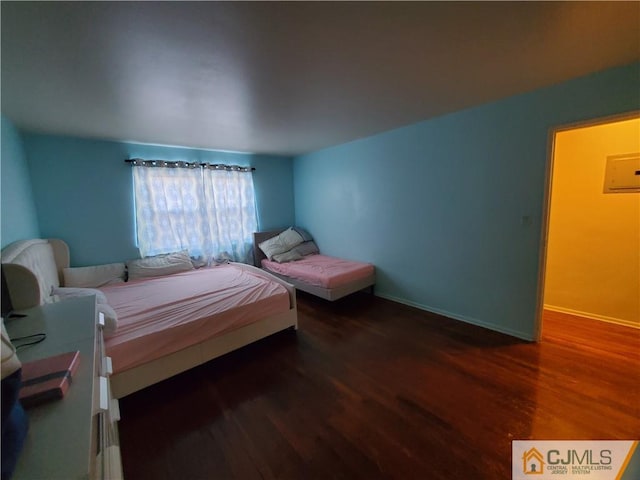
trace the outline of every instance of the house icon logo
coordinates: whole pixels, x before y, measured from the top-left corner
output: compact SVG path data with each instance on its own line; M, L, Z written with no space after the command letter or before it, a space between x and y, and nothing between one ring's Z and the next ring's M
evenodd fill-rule
M529 450L525 451L523 455L523 472L528 475L531 474L543 474L543 469L545 464L543 455L534 447Z

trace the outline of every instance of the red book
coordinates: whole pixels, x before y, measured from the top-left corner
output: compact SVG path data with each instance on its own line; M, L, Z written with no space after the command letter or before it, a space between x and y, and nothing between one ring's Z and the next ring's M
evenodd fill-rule
M65 394L79 365L80 351L74 351L22 364L22 384L19 396L22 407L28 408L48 401L62 398Z

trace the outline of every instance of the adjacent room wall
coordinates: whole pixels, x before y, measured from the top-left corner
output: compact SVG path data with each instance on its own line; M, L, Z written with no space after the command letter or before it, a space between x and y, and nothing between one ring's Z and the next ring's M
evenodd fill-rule
M545 308L640 327L640 193L626 193L604 194L603 188L607 156L640 152L640 118L558 132L555 139L553 175L545 281Z
M17 240L29 238L37 238L40 234L29 174L21 136L11 121L2 114L1 119L1 144L0 161L1 193L0 197L1 213L1 225L0 242L3 247Z
M292 165L292 158L140 144L82 139L69 137L24 133L24 141L42 235L65 240L70 245L72 266L80 266L121 261L139 256L135 239L132 168L123 161L127 158L138 158L224 163L255 167L254 178L259 226L263 230L292 224L294 220Z
M550 128L557 125L638 109L640 105L639 83L640 64L609 70L554 86L441 117L294 158L294 174L297 224L308 229L316 238L321 250L327 254L371 262L376 265L378 278L376 289L378 295L527 339L533 339L535 335L542 210Z

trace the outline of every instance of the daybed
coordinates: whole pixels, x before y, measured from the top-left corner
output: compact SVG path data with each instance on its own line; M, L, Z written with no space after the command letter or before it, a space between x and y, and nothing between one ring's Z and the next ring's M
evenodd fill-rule
M325 299L333 301L367 288L372 289L375 284L375 267L369 263L358 262L322 255L317 248L311 236L305 230L294 227L287 229L254 233L254 264L293 285L298 289ZM276 261L278 254L269 259L261 247L265 241L284 235L291 230L298 231L304 242L281 254L281 261ZM280 250L288 247L284 245Z
M106 312L115 312L118 328L105 339L106 354L112 357L114 374L110 377L113 397L120 398L262 338L288 328L297 329L297 313L295 290L290 284L253 266L232 263L211 267L206 267L159 277L142 278L127 282L111 283L89 292L96 295L99 310L103 301L107 303ZM3 270L14 309L19 310L56 301L68 293L82 290L60 288L75 270L69 268L69 249L63 241L53 239L45 240L38 239L15 242L2 250Z

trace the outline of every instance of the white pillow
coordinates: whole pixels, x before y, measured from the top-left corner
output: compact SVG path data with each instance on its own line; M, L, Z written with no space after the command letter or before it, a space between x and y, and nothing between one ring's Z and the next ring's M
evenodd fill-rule
M259 248L263 251L269 260L272 260L274 255L281 254L290 250L303 242L303 237L297 232L293 228L289 228L281 233L259 244Z
M106 335L110 335L114 333L117 329L118 323L118 319L117 314L113 308L109 304L103 303L105 304L97 304L97 309L98 313L103 313L105 322L103 331Z
M63 300L69 298L84 296L95 295L97 304L106 304L107 300L105 294L101 291L97 289L91 288L83 288L61 287L54 287L52 291L53 296L57 297L57 300Z
M184 251L160 255L133 260L127 262L128 276L128 280L168 275L193 270L194 268L188 253L185 249Z
M293 249L283 253L274 255L273 260L279 263L283 263L302 259L304 257Z
M123 282L125 277L125 263L116 263L92 266L67 268L63 268L64 284L65 287L83 287L94 288L108 284L114 283Z

